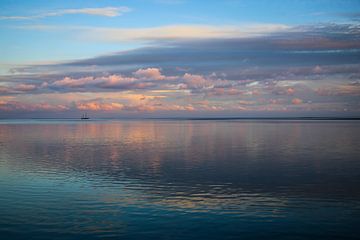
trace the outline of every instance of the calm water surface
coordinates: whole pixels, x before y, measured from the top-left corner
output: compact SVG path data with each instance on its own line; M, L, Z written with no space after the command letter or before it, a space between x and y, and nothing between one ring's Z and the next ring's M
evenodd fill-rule
M0 239L270 239L357 239L360 235L360 121L86 121L0 121Z

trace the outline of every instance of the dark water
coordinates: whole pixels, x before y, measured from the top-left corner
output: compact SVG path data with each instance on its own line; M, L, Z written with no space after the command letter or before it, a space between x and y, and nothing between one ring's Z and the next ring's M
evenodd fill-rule
M84 122L58 121L4 122L0 122L0 239L209 239L358 239L360 235L360 121L94 121Z

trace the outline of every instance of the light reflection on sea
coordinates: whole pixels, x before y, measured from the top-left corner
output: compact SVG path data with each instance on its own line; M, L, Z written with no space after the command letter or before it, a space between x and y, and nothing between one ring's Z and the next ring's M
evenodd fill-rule
M356 239L359 234L360 212L360 124L356 121L130 121L70 121L0 122L0 233L8 239L28 239L29 235L36 239L95 239L114 238L137 239L151 238L162 239L223 239L238 238L251 239L272 237L277 239L340 238Z

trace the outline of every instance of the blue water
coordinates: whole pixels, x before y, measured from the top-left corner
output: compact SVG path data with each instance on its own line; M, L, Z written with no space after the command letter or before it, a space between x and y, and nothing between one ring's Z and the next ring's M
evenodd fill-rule
M360 121L249 121L159 121L81 121L30 120L26 121L0 121L0 239L358 239L360 235Z

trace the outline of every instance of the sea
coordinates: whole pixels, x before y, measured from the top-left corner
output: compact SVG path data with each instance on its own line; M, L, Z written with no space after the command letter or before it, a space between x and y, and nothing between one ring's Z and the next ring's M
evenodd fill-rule
M0 120L0 238L4 240L29 239L157 239L281 239L360 239L360 120L288 119L163 119L122 120L33 119L29 120Z

